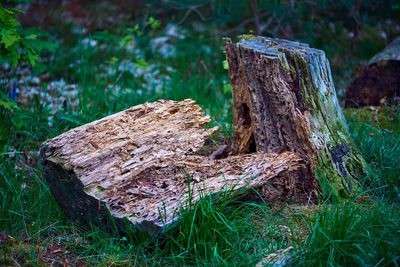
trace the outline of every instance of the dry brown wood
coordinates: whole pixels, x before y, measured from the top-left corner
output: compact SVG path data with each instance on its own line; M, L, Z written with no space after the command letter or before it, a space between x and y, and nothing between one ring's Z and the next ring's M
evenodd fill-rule
M179 209L186 206L190 201L195 202L204 194L221 192L232 188L236 190L242 187L261 188L267 199L288 199L292 195L295 182L291 173L303 166L301 158L289 152L278 154L257 153L220 159L215 159L195 154L203 145L205 138L215 131L216 127L208 129L203 128L210 120L191 99L180 102L160 100L153 103L146 103L71 130L57 137L43 143L40 153L47 181L55 198L71 221L83 225L92 224L109 229L115 227L120 231L126 231L131 224L152 234L162 231L179 217ZM108 213L115 219L113 223Z
M226 144L209 156L200 155L205 141L217 128L205 128L210 120L190 98L180 102L165 100L139 105L118 113L71 130L44 143L41 148L40 154L47 182L55 198L71 221L83 225L93 224L103 228L126 232L133 226L153 234L161 232L179 218L179 210L199 200L203 194L213 194L246 188L259 188L266 200L282 200L309 201L321 194L344 197L357 190L357 178L365 174L365 162L353 144L337 99L327 59L322 51L310 48L306 44L262 37L251 37L234 44L229 39L225 40L233 91L234 109L234 156L225 158L230 152L230 145Z
M235 141L233 147L234 154L238 154L255 152L255 143L253 133L253 127L252 114L249 91L247 89L247 84L245 72L242 62L240 62L241 58L237 55L238 51L235 46L229 39L224 39L225 46L227 57L226 57L229 64L229 75L232 87L234 91L233 96L232 94L233 100L234 130Z
M256 151L280 153L284 151L290 151L298 155L306 161L306 167L298 171L296 179L296 192L297 200L303 201L322 193L339 197L344 197L352 193L353 189L357 190L357 179L366 173L366 163L355 147L348 131L346 123L337 99L330 71L329 63L323 51L311 48L306 44L271 38L247 36L234 45L229 39L225 39L226 54L229 65L234 104L235 142L234 147L240 147L239 152ZM245 116L247 128L242 127L244 119L239 109L244 106L248 112ZM252 136L255 146L244 137Z

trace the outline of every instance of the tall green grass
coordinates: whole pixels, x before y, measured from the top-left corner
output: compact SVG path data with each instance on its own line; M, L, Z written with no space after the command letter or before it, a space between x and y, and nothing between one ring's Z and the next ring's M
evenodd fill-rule
M347 120L350 131L359 149L369 165L369 174L365 177L360 177L363 192L351 201L340 203L326 203L321 206L321 211L315 214L309 223L311 231L304 245L298 255L298 264L305 266L400 266L400 260L400 226L399 190L400 180L400 147L400 134L399 130L400 122L399 106L382 107L379 112L366 108L348 111Z
M400 106L394 106L390 107L383 107L379 113L374 110L369 110L369 108L365 108L349 112L348 121L350 131L357 145L370 168L368 177L363 177L362 183L365 189L379 198L386 201L399 203L400 199L400 110Z
M2 205L0 227L18 241L7 241L1 249L0 263L5 264L11 264L10 254L19 261L40 266L42 262L37 252L44 253L46 248L58 243L63 248L69 246L68 250L76 254L76 260L81 259L88 263L102 265L114 264L121 265L132 263L152 265L208 265L219 266L233 263L244 266L250 266L254 264L264 255L286 246L287 241L284 233L280 233L279 222L266 206L241 202L230 198L231 191L227 191L220 194L217 199L205 194L199 201L191 203L191 208L182 210L180 219L176 226L172 228L162 236L155 238L139 232L133 233L132 239L116 234L106 233L94 227L90 229L82 229L70 226L50 193L43 179L35 173L28 176L21 170L16 171L13 167L6 164L0 164ZM269 233L275 233L272 238Z
M349 201L344 203L327 204L322 206L322 210L315 215L311 223L312 230L303 248L299 259L298 264L304 266L398 266L400 263L400 249L399 245L400 239L400 213L398 207L375 202L368 205L360 205Z
M299 207L300 212L280 206L276 207L262 203L249 203L239 199L228 199L228 192L222 194L217 201L207 194L188 209L183 210L181 220L160 238L152 238L140 233L134 233L134 240L97 229L81 229L68 223L46 185L36 152L43 141L74 127L146 101L155 101L160 98L179 100L192 97L213 119L212 125L219 125L227 136L231 135L232 117L229 91L224 93L224 86L227 82L227 72L222 67L222 43L217 40L205 40L196 35L174 42L178 49L175 57L165 59L151 52L148 47L152 36L144 36L137 44L137 52L129 52L117 45L126 33L122 28L113 33L99 33L88 36L98 41L98 47L89 47L82 45L83 36L79 34L73 35L62 45L46 68L54 79L63 78L69 83L77 83L79 90L80 105L75 111L69 107L60 111L51 119L52 127L48 124L49 106L34 100L30 105L13 111L1 110L0 141L0 228L15 239L4 241L0 247L0 265L12 264L14 258L31 265L44 265L39 255L55 244L74 254L77 263L81 260L92 265L213 265L235 265L252 266L267 254L292 245L297 249L294 259L296 264L310 266L343 265L399 265L399 191L400 157L399 110L393 115L384 112L384 116L392 116L394 120L384 123L373 123L360 116L360 111L347 116L350 130L361 152L369 164L371 173L366 177L361 177L364 193L351 202L322 204L319 212L307 214L310 207ZM109 73L104 68L118 69L124 59L141 60L154 65L159 74L160 90L157 84L147 87L142 77L135 77L128 71ZM288 234L282 230L282 225L292 229L293 240L288 239ZM131 89L117 92L116 87ZM113 57L118 59L115 63L107 62ZM174 71L167 71L170 66Z

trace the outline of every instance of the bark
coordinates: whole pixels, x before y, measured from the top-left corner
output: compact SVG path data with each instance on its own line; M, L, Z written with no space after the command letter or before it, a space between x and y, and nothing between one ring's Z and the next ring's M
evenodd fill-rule
M216 195L229 191L242 193L244 189L258 188L266 200L312 201L317 195L345 197L358 190L357 179L365 174L365 162L356 149L351 139L337 99L327 59L322 51L310 48L305 44L261 37L252 37L233 45L229 38L225 40L234 100L234 156L225 158L229 153L229 142L208 156L202 155L205 141L217 128L205 128L210 120L191 99L179 102L165 100L139 105L118 113L71 130L44 143L41 148L40 153L46 179L55 198L70 221L82 225L93 224L107 230L113 229L125 233L131 228L140 229L155 235L162 232L179 219L181 208L189 208L204 195Z
M40 153L46 179L55 198L70 221L82 225L92 224L108 230L113 229L126 233L132 226L148 232L153 235L166 230L171 224L179 218L179 210L199 200L202 195L219 193L228 190L236 191L244 187L260 188L268 200L287 199L292 195L295 183L292 173L303 166L303 159L291 152L266 154L262 152L219 159L195 154L203 145L205 139L218 128L203 128L210 120L191 99L180 102L161 100L153 103L146 103L71 130L44 143L41 148Z
M232 94L233 100L234 130L235 141L233 147L234 154L238 154L255 152L255 143L253 133L253 123L251 119L252 114L249 91L247 89L247 84L245 70L240 58L237 54L239 52L229 39L224 39L227 58L229 65L229 76L234 93Z
M363 67L347 88L346 91L346 106L355 106L378 105L388 102L391 103L396 97L400 97L400 36L395 41L390 44L383 50L372 58L367 66Z
M229 64L234 103L235 147L240 147L236 152L256 151L270 153L281 153L285 151L293 152L305 160L306 167L298 170L295 179L296 183L295 200L302 201L321 195L325 196L332 195L339 198L345 197L358 190L357 179L366 174L366 163L355 147L348 131L346 123L337 99L328 61L323 51L311 48L306 44L276 39L260 37L250 37L243 39L235 45L227 38L225 42L227 59ZM251 143L242 136L253 136L255 147L251 148ZM247 112L244 116L239 107L244 107ZM248 127L243 127L243 120Z

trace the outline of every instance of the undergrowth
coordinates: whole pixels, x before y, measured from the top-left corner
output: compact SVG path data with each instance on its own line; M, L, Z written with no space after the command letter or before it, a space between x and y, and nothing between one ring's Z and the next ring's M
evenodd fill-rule
M222 41L202 38L200 33L192 33L189 38L187 33L171 35L160 29L138 38L130 38L132 30L121 28L112 33L106 31L87 34L71 28L71 35L60 42L60 47L52 57L43 59L32 71L32 76L49 73L51 80L64 79L66 83L74 85L79 101L75 103L67 98L59 107L40 96L50 94L50 80L43 79L39 90L22 105L8 109L1 107L0 144L0 235L0 264L41 266L45 264L94 265L102 266L201 265L221 266L230 265L252 266L268 254L292 246L294 251L290 259L296 265L311 266L388 265L397 267L400 263L399 201L400 167L400 115L398 106L389 106L376 110L366 108L347 110L346 115L351 134L369 166L369 176L360 177L363 193L344 203L330 201L316 205L299 206L284 204L274 206L261 202L247 202L238 198L228 199L224 192L217 201L206 194L189 209L183 210L181 220L162 236L155 238L142 233L133 233L133 238L104 232L96 228L82 229L68 222L50 192L44 178L37 152L42 142L72 128L140 103L165 98L177 100L192 98L214 119L211 124L220 126L226 136L231 136L232 114L228 73L223 68ZM9 72L9 78L22 79L18 74ZM20 97L31 87L20 88ZM157 40L157 34L169 38Z
M358 204L350 201L344 203L326 204L321 206L321 210L311 221L312 231L308 237L302 250L304 252L299 259L298 264L305 266L367 266L371 265L380 266L397 266L400 261L399 255L400 251L398 245L400 241L400 234L398 230L400 225L399 212L398 207L377 202L367 204Z

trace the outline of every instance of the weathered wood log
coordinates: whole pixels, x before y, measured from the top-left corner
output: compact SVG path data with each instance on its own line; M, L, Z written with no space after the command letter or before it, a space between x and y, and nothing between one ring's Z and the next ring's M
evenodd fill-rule
M234 133L235 141L233 145L233 150L234 154L238 154L254 152L256 151L253 133L253 122L250 116L251 112L250 109L251 105L249 92L244 67L238 55L238 51L235 46L231 44L229 39L225 39L225 47L227 56L227 60L229 64L229 76L233 90L232 98L233 98Z
M204 127L210 120L191 99L180 102L160 100L153 103L146 103L126 110L71 130L44 143L41 148L40 153L46 179L55 198L70 221L82 225L92 224L107 229L117 229L122 232L128 232L128 228L134 226L154 235L164 230L179 217L179 208L187 206L189 202L195 202L204 194L212 194L231 189L236 190L243 187L261 188L267 199L288 199L293 193L295 181L292 173L303 167L303 159L293 153L287 152L276 154L255 153L219 159L195 154L203 145L205 138L214 132L216 128L205 129Z
M395 97L400 98L400 36L387 46L382 51L377 54L369 61L368 65L362 68L346 89L346 99L345 103L347 107L352 106L356 106L379 105L386 102L391 103Z
M309 199L321 193L338 197L345 197L357 190L357 179L366 174L366 163L355 147L351 138L343 115L337 99L328 61L323 51L311 48L307 44L263 37L251 37L240 40L237 44L233 44L230 39L225 39L226 55L228 61L234 101L234 132L236 153L251 152L281 153L285 151L293 152L305 160L306 167L298 171L295 178L296 182L295 197L300 201Z

